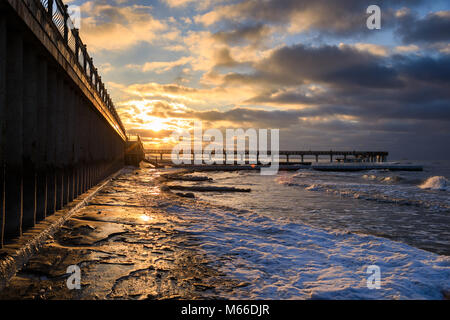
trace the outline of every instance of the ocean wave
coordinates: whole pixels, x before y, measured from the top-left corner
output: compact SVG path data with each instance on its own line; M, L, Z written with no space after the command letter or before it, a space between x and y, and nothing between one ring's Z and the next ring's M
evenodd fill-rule
M450 198L442 194L435 192L426 192L426 190L442 190L446 191L450 190L450 182L445 177L441 176L432 177L423 182L416 176L396 174L392 174L392 172L378 172L373 170L361 175L345 175L336 179L334 174L330 175L321 173L316 173L305 171L298 172L292 175L282 175L275 180L279 184L291 187L302 188L308 191L332 193L338 196L398 205L422 207L439 211L445 211L450 209Z
M309 191L321 191L325 190L324 186L319 184L311 184L313 185L306 186L305 189Z
M244 299L442 299L443 293L450 290L450 257L441 256L397 242L382 238L345 232L332 232L283 219L265 217L255 213L235 213L232 209L224 210L215 206L204 206L199 203L187 203L182 207L190 213L182 212L184 218L189 217L192 222L184 225L183 231L191 233L199 240L199 248L214 259L215 265L225 274L246 283L245 290L237 290L231 293L231 298ZM381 290L371 290L367 288L367 265L378 265L381 269ZM166 209L175 214L180 214L179 206L173 204Z
M449 191L450 189L450 184L449 180L442 176L435 176L427 179L424 183L419 186L419 188L424 189L447 191Z
M374 174L365 174L361 177L365 180L374 181L378 181L384 183L388 183L392 184L394 183L398 183L404 180L405 179L397 175L389 176L378 176Z
M437 195L418 192L417 187L400 187L396 185L358 184L340 183L335 183L315 182L317 183L299 184L290 183L289 186L303 187L306 191L320 192L324 192L336 195L342 197L358 199L398 205L423 207L432 209L438 211L445 211L450 209L450 199ZM442 188L442 180L441 183L429 183L433 186Z

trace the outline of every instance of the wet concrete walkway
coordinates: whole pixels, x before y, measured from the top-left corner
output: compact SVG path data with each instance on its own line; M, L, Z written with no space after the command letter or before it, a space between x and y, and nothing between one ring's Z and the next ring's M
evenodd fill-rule
M210 261L196 249L196 239L178 227L188 222L165 211L164 207L176 197L160 191L159 171L148 169L129 169L109 183L83 208L73 215L55 235L47 241L39 253L32 257L24 268L13 277L6 288L0 292L0 299L197 299L220 298L230 293L237 284L210 267ZM66 283L68 277L67 268L72 265L77 265L81 270L81 290L69 290Z

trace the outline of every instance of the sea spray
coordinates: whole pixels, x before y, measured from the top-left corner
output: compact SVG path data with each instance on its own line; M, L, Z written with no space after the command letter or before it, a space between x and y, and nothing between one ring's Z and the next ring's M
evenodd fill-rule
M435 176L428 178L424 183L419 186L421 189L440 190L445 191L449 190L450 186L450 184L449 180L442 176Z

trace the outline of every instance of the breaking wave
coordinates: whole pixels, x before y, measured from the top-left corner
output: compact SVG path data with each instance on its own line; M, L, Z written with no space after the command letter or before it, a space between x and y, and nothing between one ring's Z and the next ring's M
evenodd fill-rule
M450 289L450 257L441 256L397 242L377 237L346 232L332 232L280 218L268 218L255 213L237 211L216 206L203 206L198 202L194 204L179 205L166 207L170 214L179 214L184 220L187 216L193 223L186 224L180 231L191 233L199 240L199 248L214 259L215 264L221 272L241 281L242 286L246 290L238 290L231 298L244 299L442 299L444 293ZM383 273L383 287L379 290L369 290L366 285L366 269L368 264L375 264L380 267Z
M351 180L346 181L342 176L340 180L333 179L328 176L318 176L313 178L308 174L297 173L291 176L284 176L277 178L277 183L285 186L302 188L308 191L317 192L324 192L342 197L402 205L422 207L435 209L439 211L444 211L450 209L450 199L447 197L435 192L426 192L427 190L432 191L446 191L450 190L450 184L449 180L442 176L429 177L426 181L419 185L420 180L408 179L395 175L384 176L382 175L376 175L371 172L359 177L362 178L359 182L355 180L355 176L351 177Z
M442 176L435 176L427 179L424 183L419 186L421 189L425 189L436 190L446 191L450 190L450 184L449 180Z

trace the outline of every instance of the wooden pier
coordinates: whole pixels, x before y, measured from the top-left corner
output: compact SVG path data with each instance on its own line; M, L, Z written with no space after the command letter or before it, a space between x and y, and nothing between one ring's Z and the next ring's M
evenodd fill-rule
M305 164L309 165L314 161L317 163L324 158L331 163L335 162L369 162L373 163L377 162L381 163L386 162L389 153L385 151L340 151L336 150L322 151L284 151L278 151L278 162L286 164ZM254 151L237 151L231 152L227 150L223 150L223 152L219 154L212 153L210 159L206 159L201 151L191 151L191 158L186 160L195 160L205 162L209 160L209 164L217 160L217 165L225 164L225 159L233 159L234 164L248 164L253 163L260 164L262 158L267 156L272 157L270 150L264 155ZM157 165L167 162L171 159L172 150L167 148L165 149L146 149L145 152L148 160Z
M189 159L182 158L186 162L176 165L172 162L171 156L172 150L167 149L145 149L146 161L157 167L163 167L167 166L188 169L198 171L227 171L250 170L259 170L264 167L270 166L272 162L277 161L279 171L293 171L303 169L310 169L320 171L353 171L376 170L405 171L422 171L423 167L418 165L395 163L388 163L387 158L389 154L387 151L338 151L334 150L326 151L279 151L278 161L272 156L270 152L264 155L257 152L248 151L231 153L225 150L220 154L214 154L206 156L202 153L192 151Z

